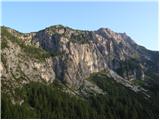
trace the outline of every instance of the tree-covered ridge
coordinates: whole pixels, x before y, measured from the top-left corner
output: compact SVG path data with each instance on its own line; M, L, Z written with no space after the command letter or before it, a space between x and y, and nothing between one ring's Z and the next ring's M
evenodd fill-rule
M120 116L117 118L158 118L159 110L158 106L156 105L160 104L158 102L158 97L159 89L157 85L156 86L151 84L152 85L145 89L149 89L150 93L150 97L147 98L145 95L140 92L138 93L134 92L126 87L118 83L111 78L107 77L108 76L104 73L96 74L98 73L94 74L90 77L90 80L94 81L97 85L105 91L106 91L106 93L105 97L107 97L106 100L109 98L112 104L110 107L115 111L116 116ZM153 86L155 86L154 88L153 90Z
M142 94L136 93L114 81L113 79L108 77L103 73L98 73L100 74L95 74L90 77L89 80L96 83L99 87L105 91L105 94L90 95L87 97L81 98L78 96L74 96L64 92L56 85L47 85L40 83L35 82L28 84L21 89L21 93L23 93L24 102L20 105L16 104L17 105L12 105L11 101L6 95L2 94L2 118L115 118L158 118L158 108L154 107L152 103L149 98L145 99Z
M23 88L23 93L25 93L25 97L24 102L21 106L19 105L13 105L6 95L2 95L2 118L85 118L89 118L89 114L91 118L92 114L93 111L87 102L84 100L75 96L71 96L68 94L63 92L58 88L52 85L50 86L40 83L30 83Z

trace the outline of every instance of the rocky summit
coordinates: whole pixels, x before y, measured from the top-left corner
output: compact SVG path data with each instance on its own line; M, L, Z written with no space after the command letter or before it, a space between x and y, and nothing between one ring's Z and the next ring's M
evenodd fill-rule
M158 106L159 78L159 52L149 50L144 47L137 44L125 33L117 33L107 28L101 28L95 31L79 30L74 29L60 25L54 25L56 26L51 26L37 32L26 33L22 33L10 28L3 26L1 28L1 70L2 118L158 118L159 110Z

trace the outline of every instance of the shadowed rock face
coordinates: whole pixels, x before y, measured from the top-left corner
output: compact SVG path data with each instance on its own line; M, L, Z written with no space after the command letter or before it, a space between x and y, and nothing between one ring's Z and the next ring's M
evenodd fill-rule
M40 63L36 63L36 58L31 57L27 59L20 58L18 54L26 54L23 50L23 48L19 47L19 44L11 42L9 43L10 45L2 50L2 53L5 59L7 59L7 65L14 64L16 69L19 62L16 62L22 60L22 64L19 64L22 70L30 79L37 75L38 76L46 81L52 81L56 78L65 83L70 87L78 88L86 83L86 79L93 73L105 71L108 76L114 78L118 82L130 88L135 91L142 90L132 83L136 80L145 81L146 86L151 80L158 84L158 70L159 62L158 64L159 53L156 51L150 51L143 47L138 45L128 36L124 33L118 33L114 32L109 29L105 28L101 28L96 31L84 31L76 30L59 25L56 26L52 26L40 31L32 33L23 34L9 28L1 28L6 30L10 34L15 37L20 39L25 46L33 46L38 49L41 49L45 52L49 53L49 57L44 59L44 61ZM10 72L12 71L15 72L15 70L11 70L11 71L2 73L2 76L9 76ZM150 71L156 78L156 80L149 76ZM7 71L9 68L4 66L4 63L2 63L3 68ZM11 39L6 37L8 42ZM28 65L28 68L24 65ZM13 65L11 68L14 69Z
M50 52L61 54L60 56L56 56L55 64L54 68L59 78L73 85L78 84L82 81L92 73L97 72L104 70L110 70L119 75L123 78L129 81L139 79L144 80L145 76L145 73L149 67L147 63L150 62L152 65L155 73L158 73L158 52L150 51L143 47L139 46L128 36L124 33L116 33L106 28L102 28L96 31L84 31L74 30L70 28L61 26L54 26L49 28L48 28L41 31L36 34L33 40L33 42L35 38L42 48ZM61 70L61 74L57 73Z

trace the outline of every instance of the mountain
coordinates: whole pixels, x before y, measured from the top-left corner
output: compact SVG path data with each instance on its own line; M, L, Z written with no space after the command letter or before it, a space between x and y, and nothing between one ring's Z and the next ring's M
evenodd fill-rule
M1 69L2 73L1 77L2 89L2 118L158 118L159 110L159 52L149 50L137 44L125 33L117 33L107 28L101 28L95 31L76 30L62 25L55 25L36 32L26 33L22 33L10 28L3 26L1 28Z

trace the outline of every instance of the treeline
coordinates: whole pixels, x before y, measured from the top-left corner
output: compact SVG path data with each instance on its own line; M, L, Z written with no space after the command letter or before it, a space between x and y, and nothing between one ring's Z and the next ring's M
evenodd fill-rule
M117 83L113 80L102 74L96 74L89 78L90 81L94 82L101 88L106 91L106 95L91 95L87 98L83 98L76 96L70 95L60 90L62 89L52 85L47 85L40 83L31 83L22 88L23 97L24 101L21 105L16 104L14 105L12 104L10 99L6 95L2 94L2 113L1 117L4 118L158 118L158 108L152 106L150 99L144 99L142 95L136 93L121 85Z

